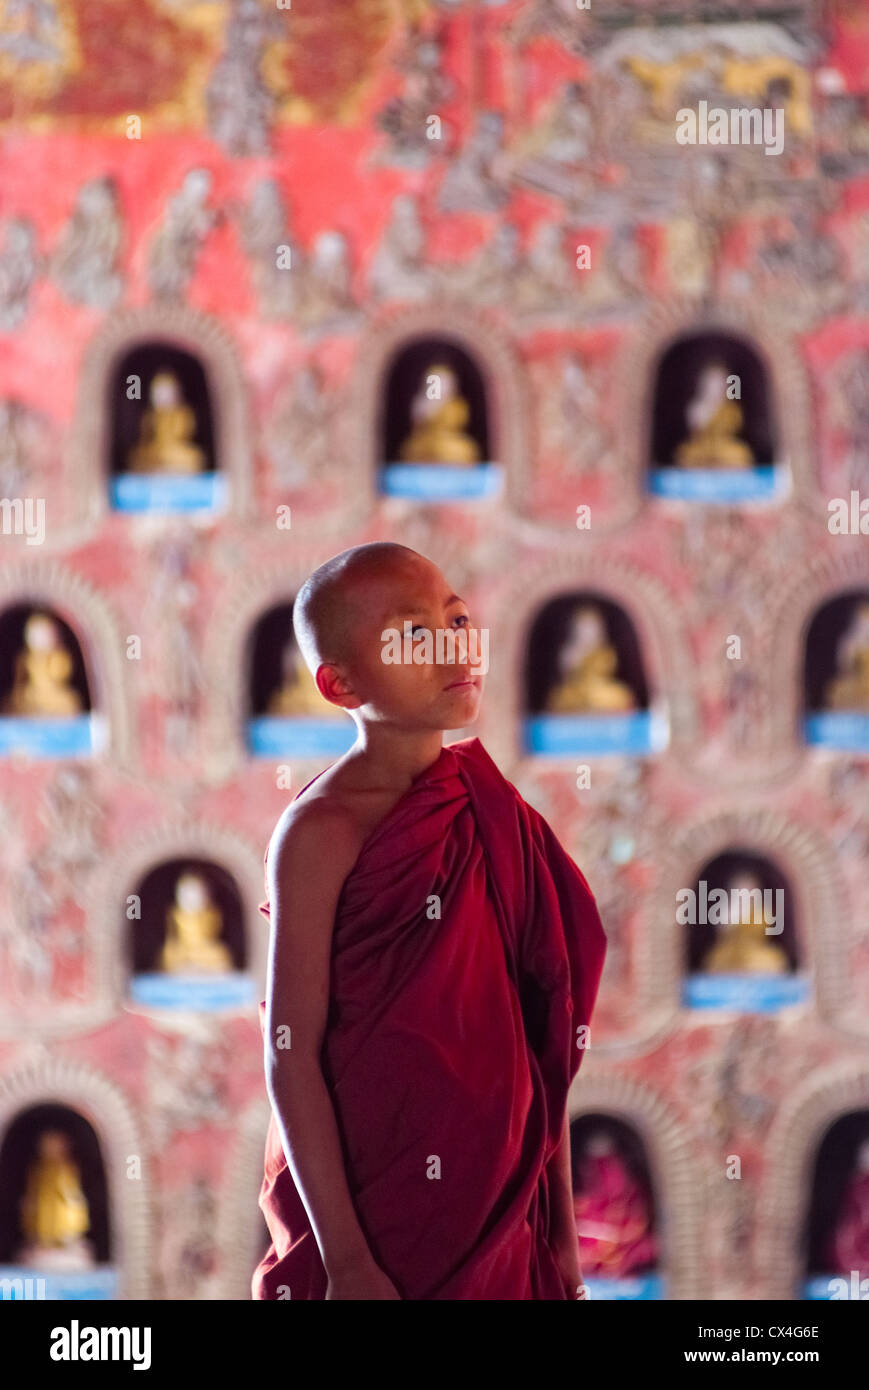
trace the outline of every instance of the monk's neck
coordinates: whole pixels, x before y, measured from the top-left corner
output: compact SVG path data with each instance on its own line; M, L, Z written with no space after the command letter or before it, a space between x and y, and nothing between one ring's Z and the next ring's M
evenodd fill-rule
M443 730L405 731L382 725L363 722L358 727L357 740L351 753L385 784L396 786L409 785L438 759L443 747Z

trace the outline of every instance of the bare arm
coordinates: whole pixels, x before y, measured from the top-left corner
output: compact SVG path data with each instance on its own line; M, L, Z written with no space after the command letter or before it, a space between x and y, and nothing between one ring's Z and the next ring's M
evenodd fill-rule
M341 887L357 858L362 834L344 811L317 799L288 814L276 831L268 855L268 882L271 928L268 970L264 1056L267 1087L287 1161L309 1218L331 1284L348 1270L375 1265L359 1224L348 1186L334 1110L321 1068L320 1056L328 1010L332 928ZM361 1297L398 1297L394 1294L362 1293Z
M571 1165L569 1122L565 1112L560 1143L548 1163L550 1206L550 1243L557 1254L564 1278L573 1298L578 1297L577 1288L583 1282L579 1258L579 1242L575 1217Z

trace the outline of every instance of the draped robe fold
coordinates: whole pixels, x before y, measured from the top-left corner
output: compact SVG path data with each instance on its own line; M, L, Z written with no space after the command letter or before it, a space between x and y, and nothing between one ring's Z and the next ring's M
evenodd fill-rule
M506 781L476 737L447 746L370 834L341 890L333 928L329 1007L320 1060L336 1116L350 1193L369 1248L403 1299L496 1300L568 1299L550 1244L550 1158L560 1141L568 1089L580 1065L605 957L605 936L589 885L540 814ZM253 1298L324 1299L328 1281L306 1211L295 1186L272 1113L266 1141L264 1177L259 1200L273 1242L252 1276Z

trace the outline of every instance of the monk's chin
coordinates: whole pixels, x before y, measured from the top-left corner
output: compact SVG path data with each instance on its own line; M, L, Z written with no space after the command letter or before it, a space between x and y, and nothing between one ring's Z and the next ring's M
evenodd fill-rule
M469 728L477 723L479 718L479 711L475 711L463 716L457 713L454 717L454 722L452 722L442 725L444 732L454 732L463 730Z
M457 691L457 697L450 700L444 713L445 719L452 719L456 722L452 724L445 724L444 727L458 727L467 723L475 722L479 717L481 709L481 700L478 693L463 696Z

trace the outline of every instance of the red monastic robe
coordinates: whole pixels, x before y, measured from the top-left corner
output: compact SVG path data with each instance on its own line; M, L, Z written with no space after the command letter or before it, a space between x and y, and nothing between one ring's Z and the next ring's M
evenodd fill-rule
M847 1184L845 1194L834 1229L828 1240L827 1263L830 1270L849 1277L851 1270L857 1270L860 1278L869 1278L869 1173L863 1172L852 1175Z
M347 1180L362 1230L375 1259L405 1300L567 1300L549 1242L549 1161L560 1140L568 1090L583 1057L581 1027L590 1022L604 961L606 939L589 885L542 818L505 780L476 737L447 746L368 837L342 889L334 921L329 1014L320 1058L341 1135ZM251 1279L253 1298L325 1299L327 1276L272 1115L266 1142L264 1179L259 1200L273 1241Z
M585 1276L628 1277L635 1271L653 1264L657 1255L657 1242L653 1231L651 1202L639 1183L632 1177L623 1158L616 1153L598 1156L586 1155L580 1166L579 1191L575 1193L574 1208L580 1242L581 1265Z

